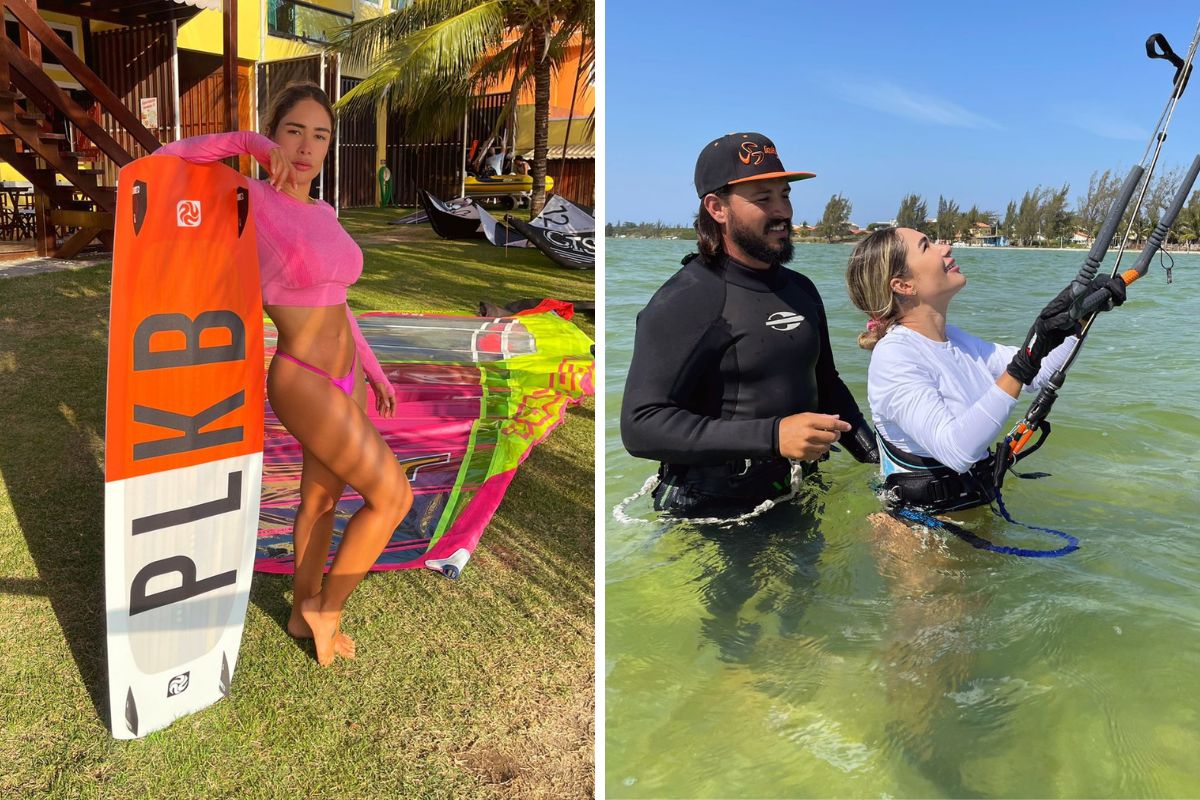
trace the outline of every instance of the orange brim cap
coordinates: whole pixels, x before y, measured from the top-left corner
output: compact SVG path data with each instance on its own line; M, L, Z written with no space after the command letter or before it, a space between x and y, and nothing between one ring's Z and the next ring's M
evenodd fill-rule
M754 181L783 178L788 181L796 181L803 180L815 177L815 173L805 172L795 172L785 171L783 172L770 172L733 180L729 181L727 185L732 185Z

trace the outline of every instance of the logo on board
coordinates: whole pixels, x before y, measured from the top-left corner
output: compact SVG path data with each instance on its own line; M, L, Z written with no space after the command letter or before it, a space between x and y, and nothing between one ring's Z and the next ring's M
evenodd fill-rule
M177 206L177 225L180 227L199 227L201 223L201 209L199 201L191 200L180 200Z
M190 684L190 671L180 674L170 679L167 690L167 696L170 697L176 696L186 691Z
M786 311L772 313L767 319L766 325L776 330L783 331L791 331L797 328L805 321L805 317L801 315Z

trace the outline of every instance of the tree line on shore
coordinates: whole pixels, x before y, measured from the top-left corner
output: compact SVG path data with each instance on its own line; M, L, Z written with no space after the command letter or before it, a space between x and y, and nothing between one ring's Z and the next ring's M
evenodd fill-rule
M1002 237L1010 244L1020 246L1046 246L1069 243L1078 231L1091 240L1096 236L1124 180L1124 172L1109 169L1092 174L1087 191L1070 206L1070 184L1055 188L1038 185L1008 203L1003 214L974 204L965 209L954 200L940 195L931 217L929 203L916 192L903 196L893 224L918 230L935 239L948 242L978 240L983 236ZM1118 238L1132 223L1131 241L1145 241L1164 215L1183 178L1183 169L1177 168L1160 174L1150 185L1138 210L1131 203L1118 229ZM811 227L806 220L800 223L797 239L831 242L853 241L878 228L890 225L892 221L871 223L864 231L851 224L852 202L840 193L831 197L820 220ZM695 239L693 227L667 224L660 220L652 223L621 221L605 224L606 237ZM1200 190L1193 192L1171 230L1168 243L1189 247L1200 239Z

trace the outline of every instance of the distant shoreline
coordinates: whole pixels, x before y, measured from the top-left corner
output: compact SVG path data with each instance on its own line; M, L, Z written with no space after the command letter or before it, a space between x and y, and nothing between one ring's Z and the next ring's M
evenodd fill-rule
M1018 246L1014 245L996 246L960 244L955 249L1011 251L1015 250L1024 251L1059 252L1066 251L1087 253L1091 248L1083 246L1067 247L1037 246ZM604 237L610 239L619 239L649 241L695 241L695 237L687 238L674 236L655 237L651 236L620 235ZM861 240L833 242L816 241L809 239L792 239L796 245L852 245ZM1168 248L1163 251L1171 255L1200 255L1200 247L1179 250ZM1141 245L1128 246L1125 253L1136 253L1143 249ZM1110 247L1107 252L1115 252L1118 247Z

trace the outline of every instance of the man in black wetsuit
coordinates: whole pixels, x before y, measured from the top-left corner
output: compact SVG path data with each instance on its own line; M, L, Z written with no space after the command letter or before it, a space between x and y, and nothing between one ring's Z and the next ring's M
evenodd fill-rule
M772 141L758 133L735 133L707 144L696 163L695 185L701 204L695 225L700 253L684 258L684 266L661 287L638 317L634 351L623 398L621 428L624 445L633 456L660 460L660 482L654 493L655 508L685 517L734 516L790 491L790 459L802 461L809 472L837 440L860 462L878 462L874 436L834 365L823 304L811 280L782 266L792 258L790 184L814 174L785 171Z

